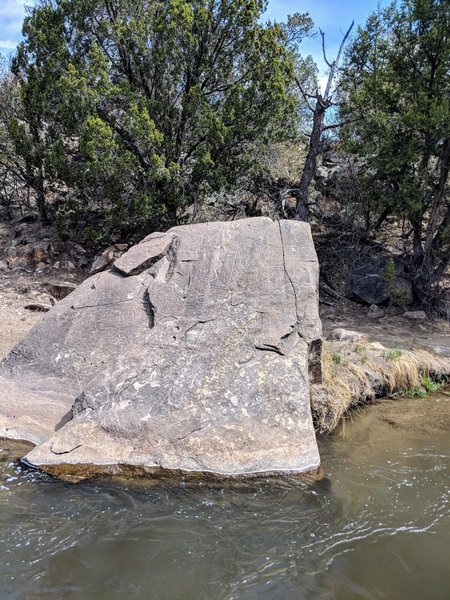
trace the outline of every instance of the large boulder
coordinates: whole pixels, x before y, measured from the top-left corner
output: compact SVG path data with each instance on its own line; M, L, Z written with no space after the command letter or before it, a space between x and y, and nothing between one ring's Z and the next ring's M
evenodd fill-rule
M348 292L351 297L356 300L371 305L376 305L386 302L391 299L402 305L410 305L413 301L413 294L411 281L406 270L406 265L398 258L394 259L395 274L394 279L389 286L386 280L386 269L388 261L388 257L369 257L362 257L356 260L349 274L348 287Z
M320 465L310 408L309 370L315 381L320 380L321 325L318 314L318 264L308 224L294 221L275 222L263 217L232 222L189 225L150 235L118 259L111 270L92 276L53 308L0 365L0 436L31 441L37 445L25 458L29 463L67 479L106 473L157 475L169 471L228 476L311 471Z

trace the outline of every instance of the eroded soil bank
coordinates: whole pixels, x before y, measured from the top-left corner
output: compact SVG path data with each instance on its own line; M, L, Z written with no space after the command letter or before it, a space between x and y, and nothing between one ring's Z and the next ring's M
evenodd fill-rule
M415 346L390 348L384 346L379 342L374 342L361 334L347 330L333 330L342 339L325 341L323 348L323 383L311 386L311 402L316 431L328 433L334 430L349 411L364 404L369 404L382 397L425 396L450 380L450 357L433 349Z

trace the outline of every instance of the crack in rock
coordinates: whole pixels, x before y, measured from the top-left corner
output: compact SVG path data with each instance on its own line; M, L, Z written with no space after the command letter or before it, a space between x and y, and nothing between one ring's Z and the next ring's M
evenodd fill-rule
M53 443L50 447L51 452L56 455L61 455L68 454L79 448L84 444L81 443L77 445L68 450L58 451L54 450L53 445Z
M149 329L153 329L155 325L155 308L151 301L149 292L148 288L144 291L143 298L143 307L148 317L149 325Z

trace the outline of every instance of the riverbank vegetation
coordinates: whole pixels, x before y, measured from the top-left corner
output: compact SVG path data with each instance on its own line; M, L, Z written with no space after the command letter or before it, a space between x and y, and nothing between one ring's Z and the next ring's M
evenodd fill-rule
M351 411L364 404L371 403L378 398L388 396L424 397L429 393L435 392L441 384L447 383L450 379L450 363L447 357L431 352L427 349L389 349L377 342L359 341L325 341L323 348L323 383L312 385L311 401L316 430L322 433L328 433L334 430L345 416Z
M450 254L450 203L448 185L450 162L450 5L442 0L400 1L371 15L365 25L352 33L330 88L321 93L315 61L302 53L301 39L314 34L315 26L307 14L295 14L282 24L264 22L264 0L174 0L170 2L126 0L40 0L23 22L23 40L9 64L4 63L0 83L0 206L3 220L34 209L44 224L53 224L61 238L107 246L113 242L132 242L153 231L189 221L268 214L277 218L296 218L300 214L311 222L328 291L340 286L358 256L382 251L411 282L415 302L427 310L445 312ZM303 175L314 125L311 115L326 101L331 120L323 123L314 175L305 192ZM404 305L404 294L393 303ZM308 207L299 212L299 201Z

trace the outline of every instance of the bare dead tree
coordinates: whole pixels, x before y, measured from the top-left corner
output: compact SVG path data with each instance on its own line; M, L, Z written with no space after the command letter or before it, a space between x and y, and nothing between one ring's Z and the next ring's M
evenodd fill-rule
M310 185L315 174L322 135L326 130L338 128L346 123L336 123L325 126L325 116L328 109L334 105L331 93L333 84L344 47L354 25L353 20L342 40L336 57L334 61L330 62L327 57L325 47L325 34L320 30L322 41L322 49L324 60L330 70L323 95L318 88L314 94L308 93L303 84L297 77L296 83L302 96L313 115L311 132L309 135L309 145L299 185L296 191L297 200L296 211L296 220L307 221L309 216L309 210L308 197Z

